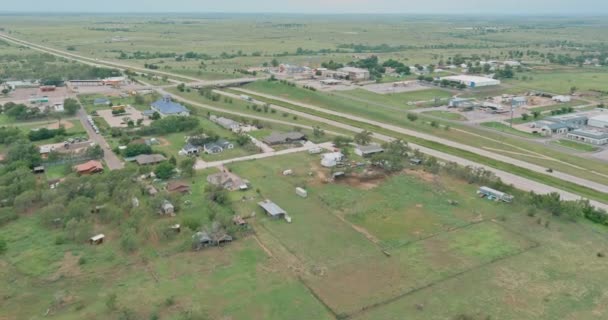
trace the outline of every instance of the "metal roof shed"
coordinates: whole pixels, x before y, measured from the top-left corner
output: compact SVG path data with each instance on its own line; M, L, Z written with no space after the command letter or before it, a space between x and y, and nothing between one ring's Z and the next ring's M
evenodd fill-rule
M269 200L264 200L266 201L259 202L258 205L263 208L268 215L272 217L277 218L287 215L286 211L285 211L276 204Z

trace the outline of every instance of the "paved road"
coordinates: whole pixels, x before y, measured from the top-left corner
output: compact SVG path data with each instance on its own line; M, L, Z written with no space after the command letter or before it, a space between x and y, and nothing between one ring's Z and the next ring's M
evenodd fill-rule
M87 118L87 114L85 110L80 102L76 96L77 101L81 106L77 113L78 117L86 131L91 141L92 141L98 145L103 149L104 153L104 160L109 170L116 170L124 168L124 164L114 153L105 139L102 135L96 133L89 123Z
M162 75L179 79L185 79L191 81L200 86L212 86L221 85L238 84L255 81L262 78L247 77L234 79L210 80L206 80L179 74L156 70L152 70L122 63L104 60L96 59L68 52L18 39L0 32L0 38L13 43L26 46L32 49L64 58L78 61L82 63L98 67L111 67L122 70L136 71L141 73L157 75ZM171 80L173 82L178 83L180 82Z
M220 167L226 164L237 162L253 160L257 159L261 159L288 154L306 151L317 147L321 147L329 150L333 150L333 145L330 143L315 144L311 142L307 142L301 147L288 149L279 151L275 151L267 153L263 153L247 156L225 160L210 162L206 162L199 159L194 166L195 170L201 170L214 167Z
M504 181L526 191L532 190L539 193L550 192L559 192L563 198L571 200L581 198L571 193L502 171L434 150L414 145L423 152L444 160L453 161L463 165L469 165L486 168L494 172ZM77 60L83 63L95 66L112 66L123 69L137 70L146 73L161 74L200 82L200 79L164 72L152 72L146 69L105 61L96 60L47 47L38 45L11 37L0 33L0 38L18 44L27 46L33 49L69 59ZM420 135L427 136L422 138L433 141L437 139L444 140L440 143L452 146L456 146L454 142L432 136L370 120L336 112L340 116L363 122L372 123L392 130L396 128L400 132L409 135L416 136ZM460 149L461 146L477 150L470 151L482 155L490 154L491 158L496 157L502 158L501 161L516 164L510 161L514 161L519 165L530 169L534 168L545 174L545 168L476 148L457 144ZM229 111L205 105L179 97L174 97L178 100L211 110L272 122L293 125L295 124L285 121L273 120L242 113ZM606 186L561 173L554 172L554 176L590 187L594 186L606 191ZM331 114L332 111L283 99L278 97L270 96L270 98L284 101ZM334 126L358 133L362 129L335 122ZM607 205L592 200L593 205L607 209ZM385 141L393 138L376 134L375 137ZM327 120L323 123L334 122L323 118L307 115L309 119L318 118ZM162 93L168 93L162 89L156 89ZM256 95L265 96L256 92L249 92ZM311 128L306 126L295 125L300 127ZM288 111L297 114L292 109Z
M442 138L408 129L353 115L339 112L284 98L239 88L235 88L235 90L249 94L284 102L312 110L329 114L352 120L377 126L399 133L419 138L453 147L480 155L489 158L508 163L540 173L548 175L602 192L608 193L608 186L603 184L574 176L561 172L555 171L552 173L546 173L547 168L499 154L475 147L463 144Z
M465 159L422 146L410 143L410 146L419 150L424 153L446 161L454 162L464 166L480 167L493 172L507 184L511 184L520 189L526 191L533 191L537 193L546 193L557 192L566 200L577 200L582 198L574 193L569 192L544 184L525 178L516 175ZM359 132L363 130L356 127L320 117L313 115L274 105L271 106L280 111L289 111L301 117L310 119L354 132ZM394 138L384 135L375 133L374 138L384 141L392 141ZM597 201L590 201L594 206L608 210L608 205ZM246 90L242 92L247 92L251 94L260 95L256 92ZM270 99L280 100L281 98L274 97ZM223 92L231 97L235 95ZM388 125L382 124L386 129ZM259 101L254 101L257 103L264 103ZM295 102L296 106L301 103ZM364 122L368 121L366 118ZM223 91L217 91L218 93Z

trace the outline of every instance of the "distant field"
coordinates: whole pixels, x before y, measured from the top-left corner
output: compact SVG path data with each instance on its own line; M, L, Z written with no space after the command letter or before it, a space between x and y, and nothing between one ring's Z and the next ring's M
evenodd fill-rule
M573 68L569 70L553 71L538 71L526 73L527 77L532 77L532 80L509 80L506 83L522 88L551 92L561 94L569 94L572 87L576 87L578 91L604 90L602 84L608 81L608 71L603 68L589 68Z

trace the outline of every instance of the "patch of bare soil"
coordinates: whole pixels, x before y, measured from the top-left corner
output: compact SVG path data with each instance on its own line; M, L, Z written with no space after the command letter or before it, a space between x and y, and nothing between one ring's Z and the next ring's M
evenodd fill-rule
M56 281L62 277L74 276L78 276L82 273L78 263L79 257L74 255L70 252L66 252L57 271L46 280L52 281Z
M435 182L437 177L437 176L431 173L421 170L406 169L405 168L404 173L409 175L414 176L426 182Z
M56 122L52 123L46 126L47 129L58 129L61 124L66 130L74 127L74 124L70 121L64 121L60 123L58 122Z
M335 181L338 183L343 183L348 185L354 188L365 190L370 190L375 188L379 186L387 177L385 173L381 171L371 170L367 170L362 173L356 173L350 174L344 178L340 178Z
M170 144L170 142L164 138L160 137L156 139L160 142L160 145L158 145L162 147L166 146L169 146Z

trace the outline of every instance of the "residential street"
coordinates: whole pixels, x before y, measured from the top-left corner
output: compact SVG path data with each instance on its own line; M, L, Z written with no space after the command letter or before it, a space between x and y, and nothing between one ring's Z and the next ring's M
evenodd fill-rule
M87 118L87 114L82 105L77 97L73 97L78 100L78 103L82 106L78 111L77 115L83 126L86 130L90 140L98 145L103 149L104 153L104 160L109 170L116 170L124 168L124 164L114 153L102 135L96 133L89 123Z
M195 165L195 170L201 170L214 167L219 167L228 164L236 162L246 161L267 158L275 156L284 155L294 153L307 151L317 147L321 147L328 150L332 150L333 148L332 144L330 143L315 144L311 142L307 142L301 147L288 149L279 151L275 151L266 153L261 153L253 155L225 160L210 162L206 162L202 160L198 159Z

